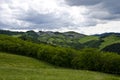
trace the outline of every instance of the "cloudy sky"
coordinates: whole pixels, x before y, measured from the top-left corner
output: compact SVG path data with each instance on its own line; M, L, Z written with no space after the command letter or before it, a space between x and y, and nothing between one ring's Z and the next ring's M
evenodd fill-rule
M0 0L0 29L13 30L17 30L22 31L31 30L40 31L38 30L47 31L58 31L62 32L67 31L74 31L85 34L97 34L107 32L120 32L120 0Z

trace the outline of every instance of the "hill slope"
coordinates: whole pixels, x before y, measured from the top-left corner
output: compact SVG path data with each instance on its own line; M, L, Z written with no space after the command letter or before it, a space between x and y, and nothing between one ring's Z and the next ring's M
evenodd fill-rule
M100 46L100 50L101 49L109 45L116 43L120 43L120 36L118 36L114 34L110 35L101 39L105 40L104 41Z
M32 69L46 68L55 68L53 66L49 64L49 65L46 63L39 61L35 59L23 56L21 56L10 54L0 52L0 68L3 67L16 68L32 68L30 69L34 68Z
M55 68L55 67L45 63L32 58L21 56L5 53L0 52L0 80L120 80L120 77L118 76L109 75L107 74L94 72L90 71L78 70L73 70L67 69Z
M9 35L13 37L17 37L22 39L23 40L30 41L35 43L39 43L39 44L41 43L50 45L55 46L57 46L77 49L79 50L87 47L88 48L97 48L101 50L107 46L111 45L115 43L120 43L120 33L107 33L92 35L88 35L90 36L82 34L71 31L62 33L58 32L46 31L41 31L37 32L30 30L32 31L22 32L17 32L2 30L0 30L0 34L4 34Z

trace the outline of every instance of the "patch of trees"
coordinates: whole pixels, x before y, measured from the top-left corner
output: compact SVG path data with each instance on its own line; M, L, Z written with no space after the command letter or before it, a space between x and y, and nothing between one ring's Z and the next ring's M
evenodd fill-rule
M99 40L92 40L85 43L84 44L86 47L91 48L99 48L99 46L100 46L102 42L105 42L101 39Z
M101 50L109 52L114 52L120 54L120 43L114 43L114 44L106 46L106 47Z
M23 40L30 41L35 43L39 43L38 37L40 36L35 32L33 31L27 31L26 33L22 34L19 38Z
M120 74L120 55L112 53L106 52L100 52L99 50L90 48L81 50L80 51L69 48L55 47L49 45L41 44L37 44L21 40L20 39L7 36L3 35L0 35L0 51L2 51L16 54L20 55L29 56L37 59L42 60L47 62L58 66L70 68L77 69L81 69L97 71L109 73L116 74Z

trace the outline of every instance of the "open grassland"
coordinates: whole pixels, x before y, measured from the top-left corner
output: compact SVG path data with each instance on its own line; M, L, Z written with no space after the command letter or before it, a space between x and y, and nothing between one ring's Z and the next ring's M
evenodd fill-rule
M49 69L47 68L55 68L49 64L48 66L48 64L35 59L23 56L10 54L0 52L0 67L2 68L6 67L7 68L32 68L30 69L34 68L33 69L45 68Z
M99 37L95 36L87 36L82 38L78 41L81 43L85 43L93 40L99 40Z
M0 52L0 80L120 80L120 76L118 76L102 73L89 71L83 70L77 70L67 69L59 68L43 62L37 60L32 58L21 56L5 53Z

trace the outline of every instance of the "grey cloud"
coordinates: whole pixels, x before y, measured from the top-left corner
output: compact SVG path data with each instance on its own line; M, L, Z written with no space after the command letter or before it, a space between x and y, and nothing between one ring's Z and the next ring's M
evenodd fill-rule
M91 16L91 17L103 20L119 20L120 18L120 0L66 0L67 3L71 6L84 6L88 8L90 10L88 14L92 15ZM106 15L107 11L109 14Z
M99 11L94 10L94 12L92 8L89 13L88 12L87 16L92 19L93 18L101 20L119 20L120 18L120 14L112 14L107 11L104 10L102 11L103 10Z
M70 22L72 21L68 19L68 15L64 14L63 14L60 16L58 16L54 13L38 13L38 12L31 9L31 10L26 13L24 12L23 11L22 16L16 17L17 19L23 21L27 22L32 23L31 27L30 25L29 28L33 28L33 29L37 28L40 29L38 28L47 29L57 29L63 27L71 26L75 25Z
M109 11L110 12L114 14L120 14L120 8L119 10L120 6L120 0L104 0L103 3L104 3L103 6L107 8Z
M14 13L14 15L15 16L11 17L15 19L15 22L10 23L9 21L7 24L5 22L8 22L6 21L10 19L8 17L4 17L4 21L3 22L3 18L2 20L3 17L1 14L0 16L1 17L0 20L0 29L7 28L17 30L17 29L19 30L23 30L21 29L25 30L25 29L29 30L34 29L32 30L37 29L41 29L39 30L43 29L50 30L54 29L58 29L62 27L67 27L71 25L72 26L74 25L72 24L70 19L67 17L70 15L66 14L61 14L61 16L57 16L56 13L38 13L40 12L33 10L32 8L30 9L26 12L26 11L20 9L20 10L19 14ZM1 12L2 13L2 11L5 9L1 9L0 13ZM8 7L12 10L14 8ZM19 11L19 8L18 9Z
M66 0L69 5L74 6L84 5L87 6L99 4L101 1L104 1L102 0Z
M28 11L28 12L23 14L25 15L21 17L20 15L18 18L20 20L21 20L29 22L36 24L44 24L51 23L55 21L57 21L57 17L56 19L55 16L51 13L44 14L36 12L37 11L31 10L33 11Z
M120 20L120 4L119 6L120 0L64 0L68 3L66 4L64 1L61 6L61 4L56 4L52 6L47 5L39 2L40 1L45 1L45 3L49 4L47 1L49 0L35 0L35 2L36 3L32 4L33 1L20 0L16 0L16 2L13 0L0 0L0 4L4 4L2 5L0 5L0 29L7 28L5 29L22 30L62 30L60 29L76 30L80 28L87 27L89 28L89 26L94 27L96 27L98 23L99 24L104 24L107 22L111 21ZM53 1L57 1L59 2L61 0L50 0ZM22 1L23 3L23 4L21 3ZM80 6L85 6L83 7ZM38 5L37 3L38 1ZM83 13L82 11L83 9ZM41 6L42 5L44 6ZM78 11L79 10L81 11Z
M0 27L1 29L6 27L8 25L6 25L1 22L0 23Z

